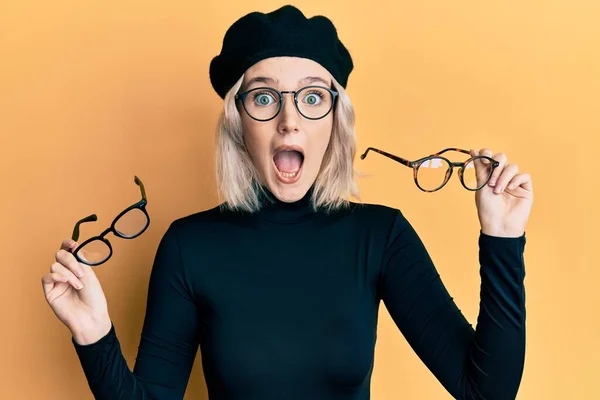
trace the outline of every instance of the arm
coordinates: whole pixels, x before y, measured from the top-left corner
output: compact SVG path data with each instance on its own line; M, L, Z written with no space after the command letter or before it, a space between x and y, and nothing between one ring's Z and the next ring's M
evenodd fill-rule
M197 310L189 288L175 232L172 225L164 235L159 245L150 277L146 313L138 354L133 372L129 368L124 358L113 326L108 334L96 342L89 345L80 345L72 340L90 387L96 399L103 400L142 400L183 399L185 391L198 347L197 339L199 326Z
M395 323L419 357L454 398L468 400L515 399L523 372L525 345L525 298L523 281L525 277L523 255L525 236L514 238L489 236L479 232L479 255L481 280L480 307L476 330L468 323L447 291L420 238L402 214L398 212L384 256L380 286L382 299Z

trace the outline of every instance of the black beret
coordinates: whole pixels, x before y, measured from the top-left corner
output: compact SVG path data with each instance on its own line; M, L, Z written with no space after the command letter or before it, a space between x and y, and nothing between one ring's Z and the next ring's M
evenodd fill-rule
M242 17L230 26L224 37L220 54L212 59L209 72L212 86L222 99L226 94L248 68L263 59L280 56L292 56L310 59L322 65L345 89L353 66L353 61L348 51L338 37L336 28L328 18L321 16L306 18L301 11L289 4L269 13L253 12Z

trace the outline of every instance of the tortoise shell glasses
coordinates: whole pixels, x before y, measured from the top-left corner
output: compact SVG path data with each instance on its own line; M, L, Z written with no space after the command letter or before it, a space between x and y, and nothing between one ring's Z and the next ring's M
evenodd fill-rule
M369 151L373 151L413 169L413 176L415 183L419 189L425 192L434 192L444 187L451 177L455 167L458 168L458 173L462 186L466 189L472 191L478 191L486 185L493 173L494 169L499 166L499 162L488 156L473 156L463 162L452 162L441 154L451 151L454 151L470 155L468 150L457 148L447 148L433 154L411 161L398 156L373 147L368 147L364 153L359 157L364 160ZM486 175L477 178L477 173ZM476 167L476 163L481 163L481 167Z

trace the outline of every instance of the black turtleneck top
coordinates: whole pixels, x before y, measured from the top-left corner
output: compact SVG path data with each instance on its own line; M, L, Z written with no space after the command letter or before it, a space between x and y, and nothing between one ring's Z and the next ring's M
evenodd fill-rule
M369 400L379 306L383 302L401 333L427 367L455 399L515 399L522 375L525 349L524 236L512 238L488 236L480 231L478 241L481 283L480 308L476 329L467 321L447 291L422 241L400 210L380 205L352 203L351 207L328 214L310 209L309 193L297 203L274 202L254 215L222 210L218 207L174 220L158 245L150 279L145 319L135 366L131 372L122 354L114 325L108 334L95 343L82 346L72 340L93 394L99 400L136 399L182 399L199 345L209 400Z

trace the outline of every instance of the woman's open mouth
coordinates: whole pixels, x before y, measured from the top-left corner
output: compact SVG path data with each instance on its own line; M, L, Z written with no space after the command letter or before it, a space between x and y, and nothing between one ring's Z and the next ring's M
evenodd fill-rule
M302 148L295 146L279 146L275 151L273 158L273 161L277 174L279 180L285 183L295 183L300 177L304 160L304 154Z

